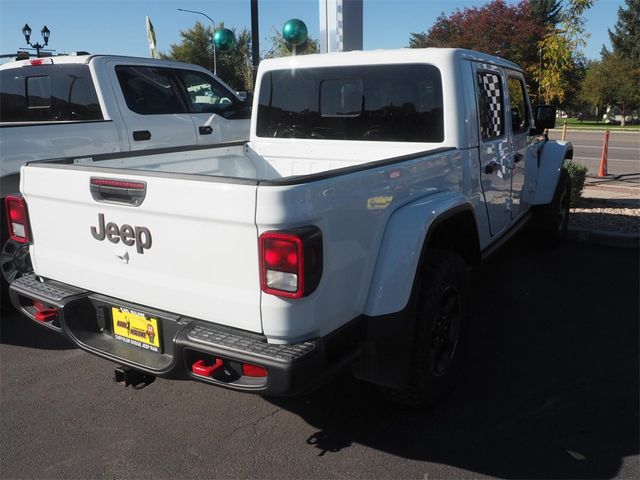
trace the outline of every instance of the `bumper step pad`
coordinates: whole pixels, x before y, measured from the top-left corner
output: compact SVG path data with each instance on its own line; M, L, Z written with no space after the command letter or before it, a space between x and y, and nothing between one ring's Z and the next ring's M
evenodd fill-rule
M196 325L188 331L187 337L191 340L216 347L222 347L230 351L234 351L248 353L267 359L288 363L292 363L300 360L317 350L319 347L318 341L309 341L293 345L284 345L270 344L263 341L256 340L230 333L224 332L200 325Z
M29 296L36 297L54 304L59 304L67 299L88 294L88 291L50 280L40 281L34 274L21 277L12 282L11 288L22 294Z

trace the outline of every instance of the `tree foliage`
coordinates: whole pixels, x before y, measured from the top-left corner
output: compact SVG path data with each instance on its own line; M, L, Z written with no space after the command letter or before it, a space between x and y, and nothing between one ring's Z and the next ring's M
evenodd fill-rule
M530 15L542 25L548 25L554 27L561 21L562 5L560 0L529 0Z
M640 106L640 66L630 58L619 53L615 52L604 55L601 61L591 62L587 70L586 76L582 84L582 96L595 106L610 105L618 107L621 111L624 125L624 117L633 109Z
M609 29L609 35L614 52L632 59L636 64L640 64L640 0L626 0L627 9L626 10L621 7L618 10L618 19L613 32Z
M593 4L593 0L568 0L567 5L562 12L559 27L549 28L548 32L538 44L541 54L541 68L536 71L536 77L541 88L543 98L546 103L556 102L563 104L566 100L568 92L571 88L570 77L578 65L585 62L583 56L579 53L579 49L585 46L588 35L584 30L584 21L583 16L587 9Z
M540 7L534 12L529 1L524 0L515 5L508 5L502 0L493 0L482 7L471 7L459 10L448 16L441 14L427 32L412 33L408 45L413 48L436 47L451 47L466 48L506 58L522 66L528 74L528 82L535 92L537 84L531 85L532 75L539 63L537 43L545 34L545 21L552 21L556 2L537 2L548 4L552 7L550 11L548 6Z
M291 56L293 52L292 47L284 38L281 32L278 31L274 28L272 36L269 39L273 47L262 57L266 58L274 58L286 56ZM305 42L296 47L296 55L300 55L318 53L320 52L319 43L318 41L309 37Z
M237 42L237 46L229 52L216 51L217 69L217 75L234 89L239 90L251 90L253 85L251 66L251 35L248 29L243 28L239 33L233 29ZM205 26L197 20L193 27L185 31L180 31L181 42L177 44L171 44L169 54L161 53L162 58L196 64L213 71L213 28ZM215 28L221 28L225 25L220 23Z

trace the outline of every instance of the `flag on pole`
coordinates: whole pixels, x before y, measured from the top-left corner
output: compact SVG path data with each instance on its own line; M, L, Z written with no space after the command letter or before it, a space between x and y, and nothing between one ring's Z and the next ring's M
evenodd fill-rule
M151 54L151 57L155 59L159 58L156 47L156 37L154 28L148 15L146 18L146 28L148 41Z

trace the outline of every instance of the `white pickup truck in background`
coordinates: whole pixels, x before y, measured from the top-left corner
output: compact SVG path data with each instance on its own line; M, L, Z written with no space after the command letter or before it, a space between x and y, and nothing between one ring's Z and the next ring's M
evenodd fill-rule
M414 406L429 405L449 389L460 361L470 298L466 272L532 219L551 241L563 238L568 222L569 182L562 162L573 155L570 143L548 141L542 130L555 124L555 108L530 106L522 70L510 61L462 49L412 49L300 56L261 62L258 74L249 142L207 149L85 156L30 164L22 168L20 195L7 199L12 238L29 246L34 272L11 283L11 300L27 317L64 334L80 348L127 367L119 373L134 383L136 375L186 377L238 390L272 395L293 393L311 387L337 369L349 365L357 377L376 384L392 399Z
M196 65L155 59L100 55L73 55L49 57L10 62L0 66L0 186L3 209L5 195L18 192L19 170L25 162L72 156L145 150L190 145L207 145L249 140L250 105L240 99L232 89L205 69ZM4 276L11 278L16 275L15 263L16 245L11 243L5 246L0 263ZM3 222L1 242L4 246L7 238L6 227Z

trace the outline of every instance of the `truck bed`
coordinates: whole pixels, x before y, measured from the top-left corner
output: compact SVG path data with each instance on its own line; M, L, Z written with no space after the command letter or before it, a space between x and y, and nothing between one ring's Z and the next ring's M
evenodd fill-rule
M411 146L403 145L365 145L361 142L353 142L352 146L329 141L318 147L318 142L311 140L307 149L296 148L295 157L289 153L288 143L280 140L272 143L262 142L259 146L251 143L204 148L199 147L177 150L171 149L156 153L108 155L73 159L73 164L88 165L97 167L177 174L213 176L258 181L276 180L294 176L308 175L380 161L412 154L427 152L442 145L419 144ZM300 156L299 151L306 151L306 156ZM298 139L297 143L305 142Z

